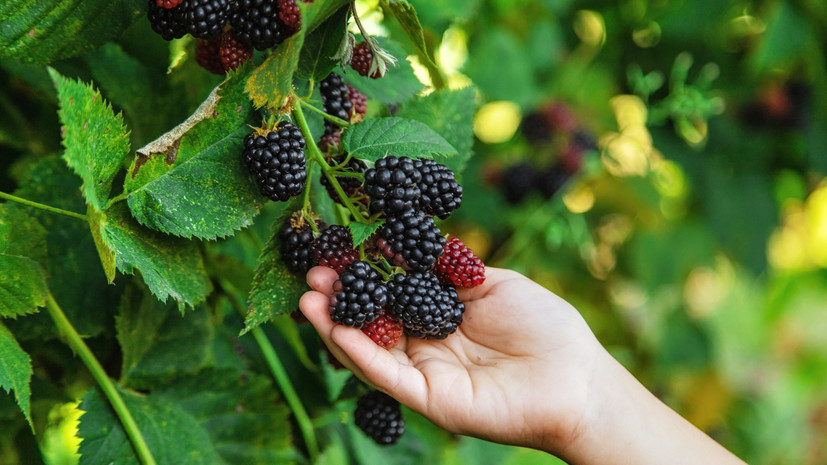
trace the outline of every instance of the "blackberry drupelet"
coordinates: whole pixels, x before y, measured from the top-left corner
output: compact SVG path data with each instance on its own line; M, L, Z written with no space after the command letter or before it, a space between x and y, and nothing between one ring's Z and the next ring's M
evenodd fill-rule
M365 193L362 183L358 178L347 176L336 176L336 179L346 195L351 198L356 198L363 197ZM345 170L356 173L364 173L367 167L363 161L356 158L351 158L345 166ZM320 179L328 194L335 202L343 204L343 202L334 188L326 175L322 175ZM346 155L339 156L331 160L336 163L341 163ZM363 199L359 202L366 203L367 199Z
M437 262L435 268L435 272L444 284L452 284L457 287L466 288L471 288L481 284L485 279L485 266L481 259L474 254L459 238L454 237L447 241L443 254Z
M461 205L463 189L456 181L453 172L445 166L437 163L433 160L417 159L414 163L415 168L419 170L422 176L419 186L421 193L419 201L419 206L425 213L445 219Z
M399 402L381 391L373 391L357 399L357 405L354 415L354 422L362 431L380 445L389 445L395 443L405 431L405 422L401 410Z
M348 95L348 99L352 106L352 110L350 114L352 116L355 114L365 115L367 108L367 98L365 94L361 92L357 89L347 84Z
M272 200L277 201L285 201L301 192L306 182L305 155L302 149L305 143L300 130L288 122L284 121L278 124L278 129L263 135L250 134L245 138L244 145L243 159L249 171L254 177L261 193Z
M340 274L338 279L333 286L334 293L330 298L329 310L333 322L347 326L361 328L364 324L374 321L389 301L388 290L379 273L364 261L358 260L348 265Z
M390 257L394 264L418 271L428 271L433 269L435 262L443 252L446 240L441 234L432 217L428 216L423 212L412 208L388 217L380 232L380 236L386 240L386 247L383 253L387 255L390 251ZM376 243L381 249L385 244ZM398 262L400 258L404 260L404 264Z
M306 220L302 220L295 216L287 219L280 230L281 249L282 257L289 270L301 274L306 274L308 270L315 265L312 247L314 240L314 235L311 226ZM317 229L323 230L326 226L322 221L316 220Z
M301 29L302 21L300 9L296 3L296 0L278 0L279 16L280 20L284 23L287 29L288 35L292 35L293 34Z
M168 41L174 39L183 37L187 33L185 25L181 20L178 11L180 5L170 9L158 6L155 0L148 0L147 17L153 30L163 38Z
M195 47L195 57L196 61L201 67L214 74L221 75L225 74L224 66L221 59L220 53L221 37L217 36L209 39L197 39Z
M361 330L377 344L387 350L389 350L397 345L403 333L403 327L402 322L383 312L377 319L370 323L364 325Z
M235 12L232 16L230 22L238 38L258 50L265 50L281 42L292 34L288 31L287 27L279 17L278 5L276 0L237 0L237 7Z
M521 162L511 166L505 170L501 177L501 187L506 199L510 203L518 203L529 194L537 187L538 175L535 169L529 163Z
M388 215L417 206L421 193L419 184L422 180L422 174L416 167L413 160L407 157L399 157L389 156L376 161L374 167L366 171L364 185L366 193L370 196L370 210L374 213L383 212Z
M231 30L225 30L221 36L221 41L219 49L219 53L222 64L225 70L235 70L243 63L251 59L252 55L252 49L236 37L235 33Z
M436 275L428 272L410 272L406 275L398 274L387 284L391 297L390 313L402 321L405 333L419 338L434 339L443 339L454 332L462 322L465 306L459 299L455 288L452 284L442 285Z
M230 0L184 0L176 9L188 33L194 37L204 39L220 35L224 26L233 12L234 3Z
M321 266L326 266L334 270L338 273L342 273L345 267L351 263L359 259L359 252L354 248L352 236L350 231L347 227L339 225L331 225L322 232L312 245L313 257L316 263Z
M352 107L351 103L348 97L348 90L342 78L338 75L334 73L330 73L327 77L320 82L320 92L323 104L323 109L325 113L339 118L348 122ZM339 126L325 118L324 122L325 128L325 134L329 134L339 130Z

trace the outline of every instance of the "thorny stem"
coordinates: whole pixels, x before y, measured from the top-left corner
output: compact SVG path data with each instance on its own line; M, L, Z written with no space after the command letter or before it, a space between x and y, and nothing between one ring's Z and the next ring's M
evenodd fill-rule
M4 192L0 192L0 198L4 199L24 205L47 211L81 220L85 222L89 220L85 215L42 204L15 196Z
M51 294L48 294L46 305L48 311L59 331L66 339L68 344L84 363L107 398L120 421L126 434L133 446L136 454L143 465L156 465L156 461L152 455L135 421L117 389L89 348L71 324Z
M300 98L300 103L306 108L320 115L339 126L345 128L349 127L350 123L344 120L329 114Z

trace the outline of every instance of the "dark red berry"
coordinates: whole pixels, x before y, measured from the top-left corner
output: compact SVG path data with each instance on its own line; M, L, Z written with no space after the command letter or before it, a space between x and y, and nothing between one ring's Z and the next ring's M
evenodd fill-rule
M367 42L360 42L354 46L350 66L362 76L368 76L370 71L371 62L373 58L373 54ZM374 79L382 77L377 69L370 77Z
M575 174L581 169L583 162L583 153L580 147L573 144L570 144L560 153L557 162L564 171L569 174Z
M179 5L183 0L156 0L157 7L158 6L164 8L169 9L173 8Z
M454 237L449 239L444 249L444 253L437 262L435 271L443 283L449 283L461 288L471 288L479 285L483 283L485 279L485 266L481 259L476 256L459 238Z
M542 111L545 117L549 127L554 133L567 134L572 132L579 126L579 122L576 116L568 105L560 102L553 102L545 107Z
M225 70L235 70L243 63L251 59L252 55L252 48L248 46L238 39L232 30L225 30L221 36L221 41L219 49L219 53L222 64Z
M336 271L337 273L341 273L347 265L359 259L359 252L354 249L352 236L350 231L347 227L339 225L331 225L323 231L314 242L312 247L315 261L319 266L326 266Z
M327 133L320 138L319 149L323 152L333 151L337 151L340 145L341 137L341 132L337 130L330 133ZM327 179L323 175L322 180Z
M401 322L387 314L383 313L377 319L370 323L364 325L361 330L377 344L387 350L389 350L397 345L403 333L403 326Z
M221 75L225 74L224 68L219 51L221 40L219 36L208 39L197 39L195 47L195 58L197 63L206 70L214 74Z
M355 114L365 115L367 108L367 99L366 95L361 92L357 89L347 84L348 96L348 100L351 102L352 110L349 115L352 116Z
M285 25L289 35L293 34L301 29L302 19L300 10L295 0L278 0L279 14L280 19Z

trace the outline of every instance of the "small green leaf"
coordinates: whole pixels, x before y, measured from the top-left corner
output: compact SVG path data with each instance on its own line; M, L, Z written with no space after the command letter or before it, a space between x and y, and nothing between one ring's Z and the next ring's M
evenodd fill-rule
M408 36L413 44L425 58L429 61L429 65L436 66L427 48L424 37L423 30L414 7L406 1L402 0L399 1L395 0L387 2L387 6L393 13L402 28Z
M102 236L104 243L115 253L117 268L123 273L131 273L133 266L141 271L142 277L149 288L160 300L165 301L171 296L181 304L187 304L193 306L204 299L211 289L211 284L207 276L198 246L195 242L169 236L143 227L134 220L123 203L116 203L105 212L106 217L103 223Z
M112 251L104 242L102 236L102 230L103 226L102 222L105 218L104 214L96 212L90 205L87 212L87 216L92 236L97 252L100 257L104 272L108 283L113 284L116 274L116 256Z
M416 98L401 106L397 116L419 121L426 124L446 139L458 152L457 156L449 157L435 156L434 160L447 166L457 173L461 172L465 164L472 154L473 138L473 120L475 113L475 91L473 87L468 87L460 90L446 90L432 93L424 97Z
M123 389L118 389L127 408L131 413L157 464L193 465L219 465L224 463L213 446L210 436L198 421L180 407L177 402L171 402L161 397L140 395ZM78 451L80 455L80 465L138 465L139 462L119 420L97 389L92 389L84 396L79 408L86 413L81 416L77 434L82 440Z
M266 106L276 109L280 109L286 105L293 87L293 76L298 64L301 51L304 40L304 30L303 29L280 44L261 66L251 72L245 86L245 90L257 109Z
M270 320L283 313L291 311L297 308L299 299L307 289L305 277L288 270L281 256L281 244L279 238L279 230L284 221L295 209L287 208L281 217L274 222L272 235L260 256L248 302L249 306L249 312L245 318L245 327L242 334Z
M87 202L98 211L104 211L112 186L112 182L129 150L129 136L121 114L115 115L110 105L104 101L99 92L79 81L69 80L50 68L49 72L57 89L60 106L59 115L62 126L63 144L66 150L63 156L67 163L83 180L83 192Z
M405 156L413 158L432 158L433 154L442 154L447 155L456 154L457 150L440 135L431 128L420 122L397 117L369 119L348 129L342 139L345 150L353 156L363 159L375 161L388 155L400 157Z
M337 64L331 57L335 55L344 36L348 10L347 6L339 10L313 32L306 37L301 52L296 73L297 76L305 79L322 80L334 69Z
M181 137L166 156L137 156L125 180L124 189L129 192L128 205L134 217L141 223L156 230L184 237L195 237L209 239L231 235L238 229L248 226L259 212L259 203L262 198L241 160L244 138L250 131L248 124L251 113L249 100L243 92L244 76L239 73L234 75L222 85L218 93L218 100L209 117L199 122Z
M353 221L348 224L350 230L353 237L353 243L354 247L357 247L370 237L374 233L384 224L384 220L372 223L361 223Z
M0 317L15 317L37 312L38 307L44 306L48 292L45 274L39 263L46 255L46 232L37 220L25 214L19 209L6 208L6 204L0 204Z
M0 57L11 57L24 62L44 63L79 55L89 51L102 44L117 38L129 26L143 15L146 2L139 0L112 1L108 0L9 0L0 3Z
M304 2L298 4L302 10L302 19L305 26L306 33L309 34L318 28L329 18L336 12L349 4L349 0L317 0L310 3ZM342 28L346 25L342 22Z
M381 38L376 38L377 44L395 57L398 61L396 65L388 68L387 74L380 79L372 79L366 76L362 76L350 69L346 72L339 72L347 83L364 93L367 97L388 105L402 103L422 90L424 86L414 73L411 65L406 59L407 54L401 46L395 42Z
M9 330L0 321L0 386L8 393L13 390L18 405L24 414L31 427L34 428L30 412L30 383L32 372L31 359L21 348Z

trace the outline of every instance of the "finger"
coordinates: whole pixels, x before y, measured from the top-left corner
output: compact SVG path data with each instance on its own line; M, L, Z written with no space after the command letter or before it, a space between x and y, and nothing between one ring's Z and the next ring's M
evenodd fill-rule
M331 333L333 341L346 352L348 356L368 379L373 384L407 406L421 412L427 407L427 384L421 372L412 366L410 360L405 353L397 349L387 350L375 344L370 338L360 331L342 326L336 326Z
M333 294L333 284L338 278L338 274L330 268L321 266L317 266L310 269L306 277L307 282L314 290L322 292L328 295Z
M471 288L458 288L457 291L461 301L466 302L480 299L484 297L496 286L506 281L517 279L527 279L521 274L511 270L485 266L485 281L478 286Z

